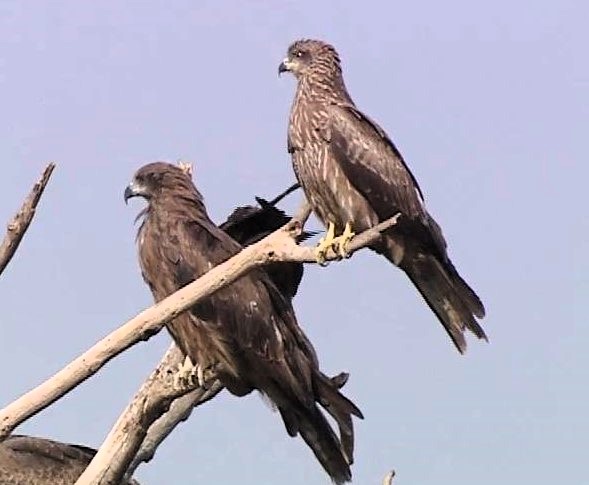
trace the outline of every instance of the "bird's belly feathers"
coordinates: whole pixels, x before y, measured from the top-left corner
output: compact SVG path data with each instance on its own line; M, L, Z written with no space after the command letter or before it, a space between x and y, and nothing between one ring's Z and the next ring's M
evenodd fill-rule
M293 165L298 178L308 200L317 216L325 225L332 221L336 227L336 234L342 232L346 223L351 222L353 230L357 233L372 227L378 223L378 217L366 200L355 188L337 164L329 155L326 145L307 146L304 150L296 151L293 155Z

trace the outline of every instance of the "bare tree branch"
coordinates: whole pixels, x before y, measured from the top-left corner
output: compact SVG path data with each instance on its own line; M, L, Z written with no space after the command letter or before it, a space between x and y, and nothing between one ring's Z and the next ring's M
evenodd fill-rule
M309 218L311 214L312 210L311 206L306 198L299 208L297 212L293 217L291 223L295 231L297 229L302 232L304 226Z
M182 361L182 356L178 349L172 346L165 355L158 367L136 395L121 416L103 443L91 463L77 481L75 485L100 485L116 483L126 476L131 476L140 463L151 459L160 443L171 433L178 423L188 418L194 407L212 399L223 387L219 381L212 379L213 383L207 390L199 388L173 402L170 411L166 412L176 395L174 389L162 384L162 376L166 375ZM311 263L316 260L311 248L301 248L293 242L293 233L302 230L301 220L296 220L273 234L282 235L295 248L302 249L306 252L311 250ZM352 252L369 243L372 237L365 234L354 240L348 249ZM388 229L396 222L398 215L375 229L374 237L378 237L381 231ZM310 207L306 202L299 211L299 217L306 221L310 213ZM292 260L294 256L285 252L275 257ZM271 259L273 250L268 249L265 254ZM280 246L270 243L269 247Z
M124 476L131 477L140 464L149 462L153 457L158 447L176 427L180 423L188 419L194 408L207 402L217 395L223 388L219 381L216 381L206 390L198 388L181 397L174 400L170 407L169 411L159 418L150 426L138 452L135 455Z
M311 212L309 204L305 202L291 222L258 243L246 249L186 287L157 304L145 310L94 346L44 383L15 401L0 412L0 440L6 437L16 426L54 402L97 371L109 360L141 340L146 340L159 331L163 325L201 299L229 284L256 266L282 261L315 263L315 254L312 248L298 246L293 240L300 233ZM206 388L186 388L178 391L172 384L173 375L184 357L173 343L158 366L144 383L118 420L89 466L76 483L97 485L117 483L125 476L131 476L139 464L151 460L158 446L179 423L187 419L195 407L208 401L224 388L214 375L208 376ZM0 275L12 258L33 218L36 208L55 166L49 164L16 215L8 226L7 234L0 248ZM348 248L350 254L374 241L384 231L396 223L397 216L354 238ZM274 204L299 187L296 183L274 199ZM394 472L389 472L382 485L391 485ZM327 262L340 258L331 250L326 257ZM193 167L186 162L181 168L190 175Z
M246 248L230 259L212 269L193 283L189 284L152 307L145 310L103 339L52 377L31 391L27 393L0 411L0 440L4 438L18 425L54 402L96 372L108 361L131 346L142 340L146 340L161 329L164 323L171 320L203 298L228 285L253 268L272 262L286 261L316 263L314 248L298 246L293 239L302 231L301 222L294 220L257 243ZM348 247L350 254L378 239L381 232L395 225L398 215L396 216L353 238ZM326 260L335 260L340 258L331 249L326 256ZM80 483L95 483L89 481Z
M173 376L177 370L177 364L183 361L184 357L176 346L172 345L167 351L159 365L145 382L115 424L91 462L76 483L81 484L112 484L120 482L134 460L133 471L141 461L151 459L157 447L182 419L187 418L196 403L203 403L209 400L222 390L223 386L212 376L208 377L206 389L196 387L179 390L173 386ZM143 442L143 456L136 456ZM170 404L175 400L175 406L170 410ZM161 422L155 423L161 417Z
M40 178L33 187L31 191L25 199L20 209L7 226L7 233L0 247L0 274L2 273L14 255L35 214L38 203L49 181L51 175L55 167L55 163L49 163L42 173Z

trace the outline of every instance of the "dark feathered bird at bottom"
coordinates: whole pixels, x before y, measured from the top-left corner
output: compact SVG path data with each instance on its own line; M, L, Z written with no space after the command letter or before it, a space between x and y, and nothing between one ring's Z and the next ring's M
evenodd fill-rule
M42 438L19 435L12 435L0 443L0 485L73 485L88 465L96 453L94 449L83 446L62 443ZM136 480L123 481L121 485L139 485Z

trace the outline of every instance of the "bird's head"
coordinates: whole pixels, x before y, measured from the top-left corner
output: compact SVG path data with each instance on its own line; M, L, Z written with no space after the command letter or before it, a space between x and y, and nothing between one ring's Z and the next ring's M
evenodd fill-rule
M189 175L179 167L165 162L155 162L143 166L136 172L130 184L125 188L124 195L124 199L126 204L131 197L142 197L148 200L156 198L167 192L177 191L182 188L186 188L191 192L195 190Z
M285 72L290 72L298 79L299 79L310 73L316 72L323 75L332 76L341 74L340 59L334 47L329 44L319 40L312 40L304 39L293 42L288 49L287 55L280 64L278 70L279 75Z

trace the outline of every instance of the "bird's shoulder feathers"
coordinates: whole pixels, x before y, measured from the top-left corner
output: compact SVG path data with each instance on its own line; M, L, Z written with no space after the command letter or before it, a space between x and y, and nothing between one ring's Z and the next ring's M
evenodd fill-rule
M417 181L409 169L400 153L383 129L352 104L333 104L329 106L329 121L325 127L323 137L330 145L330 153L355 187L368 201L382 219L392 216L397 209L410 218L420 218L424 216L423 196Z

